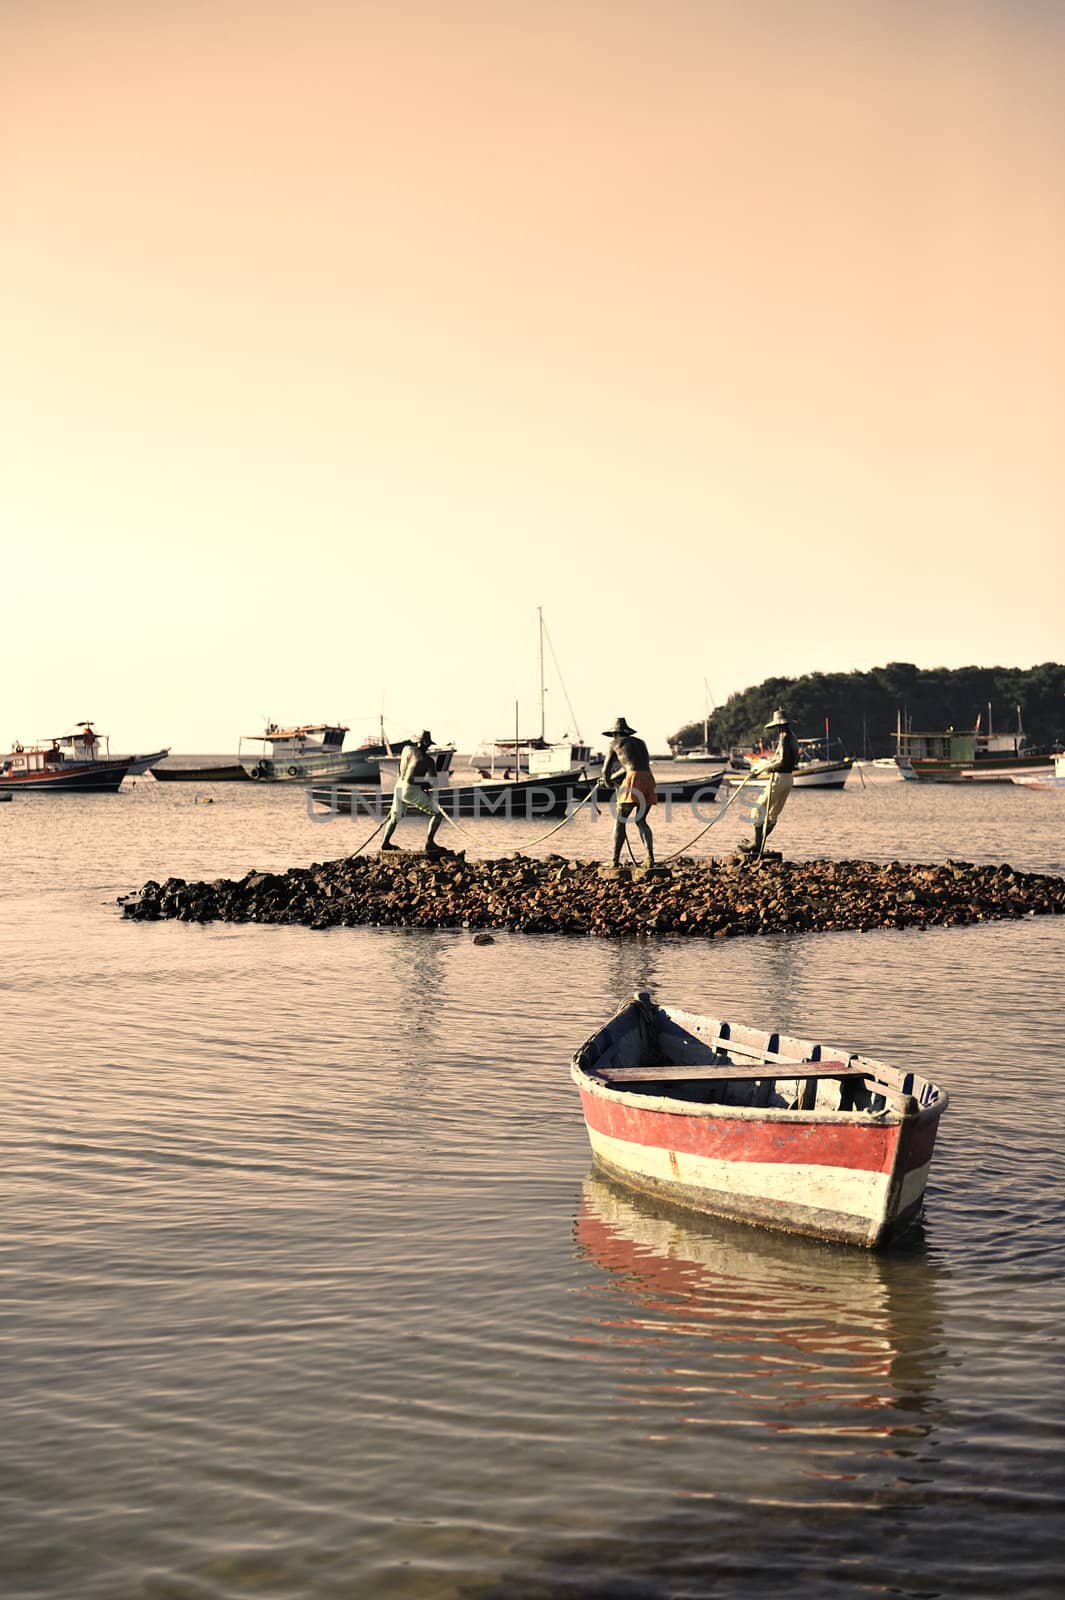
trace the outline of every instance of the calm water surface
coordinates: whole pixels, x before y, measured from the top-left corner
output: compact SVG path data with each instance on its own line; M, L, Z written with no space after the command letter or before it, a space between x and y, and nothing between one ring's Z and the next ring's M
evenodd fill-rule
M365 820L311 824L300 794L242 786L163 786L145 778L118 797L19 798L0 808L0 1002L3 1048L0 1594L20 1597L303 1597L623 1597L764 1595L1049 1596L1061 1593L1065 1483L1062 1330L1065 1319L1065 918L907 933L648 943L506 936L476 948L467 933L123 923L114 900L150 876L222 877L347 854L369 831ZM921 1231L903 1250L877 1258L656 1209L594 1176L567 1059L588 1031L640 986L668 1002L813 1036L935 1073L950 1090ZM787 855L1008 862L1030 870L1065 872L1063 796L990 785L959 792L854 776L844 793L794 793L775 837ZM531 853L607 854L608 824L580 821ZM480 822L473 853L499 854L526 844L544 825ZM747 831L735 809L700 847L722 855ZM659 829L660 852L685 843L697 826L684 816Z

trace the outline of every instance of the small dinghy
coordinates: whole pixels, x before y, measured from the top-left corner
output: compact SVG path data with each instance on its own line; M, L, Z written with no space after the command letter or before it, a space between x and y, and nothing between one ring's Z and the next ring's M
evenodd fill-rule
M626 1185L693 1210L838 1242L877 1249L901 1235L920 1215L940 1117L948 1104L948 1093L928 1079L842 1050L654 1004L647 994L638 994L578 1049L570 1073L578 1087L595 1165Z

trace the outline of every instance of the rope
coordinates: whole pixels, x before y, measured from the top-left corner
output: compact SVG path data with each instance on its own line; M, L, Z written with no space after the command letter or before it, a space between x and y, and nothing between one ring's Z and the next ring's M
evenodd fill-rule
M705 834L712 827L722 820L725 815L739 797L748 782L760 775L753 769L743 779L720 812L715 815L695 837L679 849L663 859L663 863L675 860L680 856L687 853Z
M456 819L441 809L440 814L455 828L466 837L476 842L474 835L460 825Z
M527 842L523 848L529 848L543 842L569 823L578 813L597 793L599 785L597 781L593 781L587 794L581 802L559 822L539 837Z
M351 855L348 859L352 859L360 854L363 849L381 832L389 819L387 815L379 824L378 826L368 837Z
M660 864L675 860L689 850L714 826L721 821L748 783L762 775L752 769L743 779L724 806L693 839L676 851L662 859ZM526 841L523 848L530 848L545 841L566 826L591 799L597 795L599 784L594 781L586 796L576 807L545 833L530 841ZM463 827L457 820L441 809L441 814L455 829L476 844L476 837ZM352 855L357 855L372 841L385 825L386 818ZM626 831L626 843L633 861L636 859Z
M688 844L664 859L664 861L672 861L692 847L709 829L722 819L731 806L739 797L747 783L759 775L753 771L748 773L721 810ZM524 847L529 848L545 841L572 820L584 806L597 794L599 784L593 784L588 793L580 803L566 816L545 833L532 841L527 841ZM471 841L475 838L453 818L444 812L445 818ZM626 831L626 842L630 856L635 863L636 858Z

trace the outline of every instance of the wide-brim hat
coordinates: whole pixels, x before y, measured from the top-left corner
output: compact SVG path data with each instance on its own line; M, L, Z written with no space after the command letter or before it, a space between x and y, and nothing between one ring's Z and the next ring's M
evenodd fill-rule
M429 730L423 730L416 741L417 745L430 745L434 742L432 734Z
M618 717L615 724L611 729L603 730L603 736L609 737L634 734L636 730L628 725L627 720L623 717Z
M777 708L773 713L769 721L764 725L766 729L785 726L790 726L789 719L781 709Z

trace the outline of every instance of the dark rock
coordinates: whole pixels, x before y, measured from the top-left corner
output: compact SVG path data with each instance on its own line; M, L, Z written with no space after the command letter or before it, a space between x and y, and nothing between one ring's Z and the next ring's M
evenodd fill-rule
M554 855L541 862L521 854L483 861L400 852L395 855L342 859L278 874L249 871L242 880L189 884L178 878L148 882L122 905L124 918L300 924L316 928L360 925L493 928L600 936L641 937L663 935L710 938L837 930L915 929L1065 912L1064 879L956 862L939 865L842 861L733 863L685 858L651 873Z

